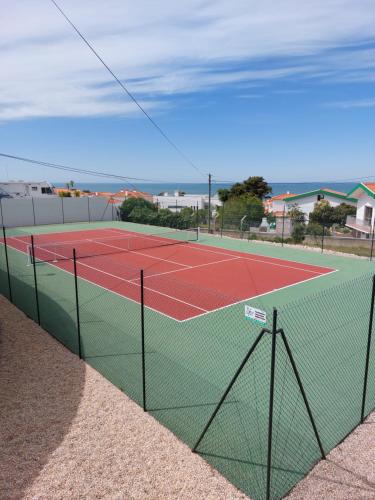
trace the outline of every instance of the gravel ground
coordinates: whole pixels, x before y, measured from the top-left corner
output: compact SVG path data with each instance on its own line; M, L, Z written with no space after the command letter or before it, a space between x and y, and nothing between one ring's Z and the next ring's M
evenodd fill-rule
M247 498L172 434L98 373L67 350L0 295L0 499L100 499L243 499ZM375 499L375 414L372 414L364 425L360 426L304 479L288 496L288 500L307 499Z
M0 295L0 499L97 499L101 498L112 499L243 499L248 498L161 425L97 372L67 350Z

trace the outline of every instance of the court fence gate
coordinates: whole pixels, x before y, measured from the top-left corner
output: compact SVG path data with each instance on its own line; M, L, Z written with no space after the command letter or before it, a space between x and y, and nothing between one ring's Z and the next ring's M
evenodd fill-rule
M25 257L6 243L11 230L4 228L0 248L0 292L69 349L104 375L185 442L238 487L255 499L281 499L321 459L364 419L375 408L375 363L373 349L373 328L375 293L375 275L368 274L284 306L264 311L270 320L270 327L238 317L238 311L244 304L224 309L212 328L208 316L180 323L157 313L147 306L146 270L129 267L128 272L139 281L139 298L132 301L88 283L77 272L78 260L74 249L71 259L60 269L52 264L41 263L35 258L34 237L30 235L31 265L25 266Z

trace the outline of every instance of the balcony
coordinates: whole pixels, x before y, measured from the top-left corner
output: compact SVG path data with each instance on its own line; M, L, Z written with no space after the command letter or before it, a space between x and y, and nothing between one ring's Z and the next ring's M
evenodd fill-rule
M371 233L371 220L365 219L366 220L355 218L357 217L351 216L347 216L346 222L346 226L356 231L365 235Z

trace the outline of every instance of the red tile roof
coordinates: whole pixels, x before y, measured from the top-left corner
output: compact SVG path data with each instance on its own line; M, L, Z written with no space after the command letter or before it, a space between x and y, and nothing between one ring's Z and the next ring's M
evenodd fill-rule
M330 192L336 194L340 195L345 196L348 194L343 192L342 192L328 188L321 188L322 191Z
M271 201L282 200L290 196L294 196L296 194L290 193L285 193L274 196L269 200Z
M374 193L375 193L375 183L371 182L367 182L369 183L363 183L364 185Z

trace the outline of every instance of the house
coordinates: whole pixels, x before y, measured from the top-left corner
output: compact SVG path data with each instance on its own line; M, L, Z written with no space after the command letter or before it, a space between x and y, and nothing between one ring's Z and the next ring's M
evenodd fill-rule
M190 208L194 210L207 209L208 207L208 195L200 194L183 194L176 190L173 195L168 193L165 193L162 195L153 196L153 200L159 207L163 209L169 209L173 211L178 212L184 208ZM217 195L211 196L211 210L222 204Z
M6 182L0 182L0 191L5 193L14 198L33 197L42 198L46 197L57 196L52 186L49 182L45 181L37 182L19 181L15 181L11 180Z
M277 216L282 216L284 212L286 209L285 199L291 196L295 196L295 195L289 192L281 194L272 197L264 202L265 210L268 213L272 213Z
M331 206L335 207L343 203L354 206L357 206L357 199L349 194L327 188L322 188L300 194L285 196L283 202L285 203L287 211L296 206L304 213L308 220L309 215L314 209L316 203L324 200L328 201Z
M352 229L353 237L364 238L369 238L375 221L375 183L360 183L351 190L348 195L357 200L357 209L355 217L347 217L346 226Z

